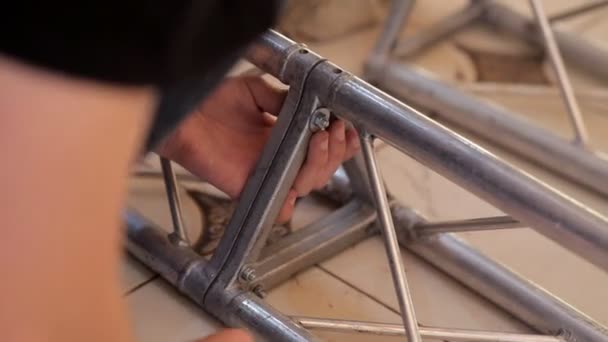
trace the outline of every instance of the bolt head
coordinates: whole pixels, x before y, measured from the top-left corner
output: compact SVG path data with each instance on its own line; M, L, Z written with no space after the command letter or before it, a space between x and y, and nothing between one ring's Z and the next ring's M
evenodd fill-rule
M313 114L310 121L310 128L312 132L316 132L321 130L325 130L330 124L330 120L331 112L326 108L318 108Z

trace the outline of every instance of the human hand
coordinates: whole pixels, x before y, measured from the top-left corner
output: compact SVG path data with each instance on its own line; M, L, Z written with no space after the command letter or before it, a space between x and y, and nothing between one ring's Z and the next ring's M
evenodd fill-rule
M244 76L226 79L202 105L162 142L157 152L161 155L178 163L200 178L212 184L233 198L238 198L260 155L274 125L286 95L286 91L274 88L260 77ZM358 136L354 129L346 129L344 121L337 120L325 131L317 132L311 137L305 162L301 168L276 221L285 223L292 215L296 199L324 186L343 161L352 158L359 148Z

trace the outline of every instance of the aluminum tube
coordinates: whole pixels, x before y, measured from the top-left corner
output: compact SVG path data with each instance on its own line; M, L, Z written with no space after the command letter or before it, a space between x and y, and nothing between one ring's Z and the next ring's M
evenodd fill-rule
M435 171L490 203L515 218L603 269L608 271L608 219L525 173L510 166L476 145L365 82L336 68L329 63L319 63L312 72L325 74L327 84L320 84L317 88L326 106L358 127L364 127L371 134L380 138ZM430 90L431 94L420 93L416 96L434 99L433 92L447 92L441 98L459 103L464 97L445 98L453 89L415 74L421 83L435 85ZM601 163L597 158L579 158L586 152L576 148L576 159L556 159L562 169L566 169L576 162ZM598 165L594 170L597 174L587 171L587 175L594 176L594 181L608 193L608 176L599 177L608 171L607 167ZM285 41L284 37L270 30L261 41ZM465 101L473 109L483 103ZM280 45L289 47L287 43L273 43L274 47ZM508 117L499 114L495 119ZM541 151L545 154L556 151ZM340 77L335 78L338 69ZM526 125L519 128L525 129Z
M512 333L484 331L461 329L452 329L425 327L420 327L419 330L423 338L448 340L452 342L468 342L472 341L479 342L558 342L564 340L558 337L541 335ZM305 328L346 333L361 333L391 336L402 336L406 334L403 326L397 324L365 322L361 321L330 319L324 319L305 317L293 317L291 318Z
M515 169L481 148L370 85L354 77L345 77L333 83L332 102L331 108L358 127L364 127L371 134L383 140L510 215L602 268L608 271L608 219L568 197L560 193L520 170Z
M241 293L233 298L227 308L219 314L223 317L219 317L230 326L243 326L254 332L261 337L263 341L300 342L316 342L320 340L312 334L257 297L249 293Z
M160 159L164 181L171 214L173 227L172 240L175 243L189 245L190 243L185 227L182 216L182 208L180 196L179 194L176 176L171 164L171 161L162 157Z
M270 341L300 342L317 341L315 337L273 308L250 293L243 293L235 289L218 292L221 297L215 302L226 303L223 307L204 307L203 289L209 287L210 279L206 274L205 270L208 265L207 261L188 247L177 246L171 243L164 232L133 210L127 210L125 217L127 223L128 243L127 247L130 253L147 266L158 273L180 291L208 312L216 317L229 326L244 327Z
M475 1L470 3L467 7L441 20L437 23L426 29L422 30L414 35L405 39L397 44L393 55L401 57L411 56L427 48L446 37L459 31L478 18L482 12L482 6ZM381 35L380 39L384 38Z
M566 178L608 196L608 162L592 152L578 147L542 128L521 116L489 102L481 101L475 97L409 67L390 61L384 68L379 82L385 90L397 96L438 113L447 120L520 155Z
M484 230L510 229L526 227L518 221L508 216L497 216L499 217L479 218L473 219L438 222L421 223L414 226L412 228L418 237L428 236L440 233L453 232L479 231Z
M602 325L540 287L522 278L504 266L486 257L452 234L440 234L426 242L412 244L403 240L402 245L479 294L515 316L539 332L556 335L561 332L568 341L608 342L608 330Z
M590 41L586 39L582 39L580 35L553 28L555 38L565 60L572 64L586 71L591 75L604 80L608 80L608 50L594 44ZM484 17L487 23L499 29L507 31L526 41L539 44L542 39L532 20L495 1L489 1L484 1L485 8Z
M553 68L557 77L559 87L572 125L575 133L575 143L584 147L588 147L589 143L588 133L576 98L569 78L551 28L540 0L529 0L539 28L543 38L543 42Z
M378 58L385 59L394 48L398 37L406 21L412 10L415 0L392 0L390 6L383 30L372 51L372 58Z
M396 231L393 221L391 211L381 175L374 155L372 138L365 131L360 131L361 140L361 148L364 158L370 185L378 215L378 220L380 223L386 251L396 293L400 308L400 312L409 342L421 342L421 338L418 330L418 325L404 267Z

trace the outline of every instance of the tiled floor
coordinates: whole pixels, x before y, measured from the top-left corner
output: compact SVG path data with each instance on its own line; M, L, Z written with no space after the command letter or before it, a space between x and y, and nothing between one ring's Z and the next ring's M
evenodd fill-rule
M303 315L399 323L396 302L381 239L371 238L354 246L270 291L268 301L286 314ZM603 324L608 324L608 276L528 228L506 231L459 234L469 243L552 292L562 297ZM162 280L130 258L125 256L124 292L132 313L136 335L140 342L190 341L219 329L220 324L178 294ZM526 326L466 289L410 253L402 252L410 282L419 321L425 325L527 332ZM452 219L477 217L500 214L496 209L388 146L382 146L377 152L389 189L403 204L414 207L429 219ZM450 82L470 82L476 79L476 72L469 57L458 48L457 44L470 44L500 53L526 53L527 47L508 40L488 39L488 34L477 28L461 35L416 58L414 62L433 71L441 78ZM541 95L522 94L503 87L491 92L477 89L475 93L522 113L531 119L566 136L570 134L562 104L554 91L541 87ZM362 61L371 47L378 32L378 28L371 28L327 43L311 44L313 49L355 73L360 73ZM164 201L164 189L157 179L134 180L130 203L165 227L170 227L170 217ZM493 152L565 192L599 212L608 215L608 199L574 186L495 147L486 146ZM595 145L608 152L608 91L601 90L593 94L585 92L580 99ZM412 27L421 27L450 12L438 0L418 2ZM592 17L563 26L598 39L608 28ZM184 207L191 234L196 234L201 223L201 215L193 201L184 197ZM399 339L324 333L318 335L329 341L395 341ZM295 220L301 226L325 211L307 202L299 207ZM584 86L597 88L598 84L572 70L578 90ZM545 1L549 11L555 11L572 1Z

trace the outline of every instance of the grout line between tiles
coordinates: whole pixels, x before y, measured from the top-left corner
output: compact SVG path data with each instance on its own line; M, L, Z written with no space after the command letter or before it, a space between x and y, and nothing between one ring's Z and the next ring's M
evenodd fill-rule
M159 278L159 276L158 274L154 274L152 277L134 287L130 289L123 294L124 297L128 296L144 286Z
M371 294L364 291L345 279L332 272L319 264L318 263L317 267L324 272L330 276L350 287L356 291L364 295L373 301L394 313L400 315L399 311L391 307L376 297Z

